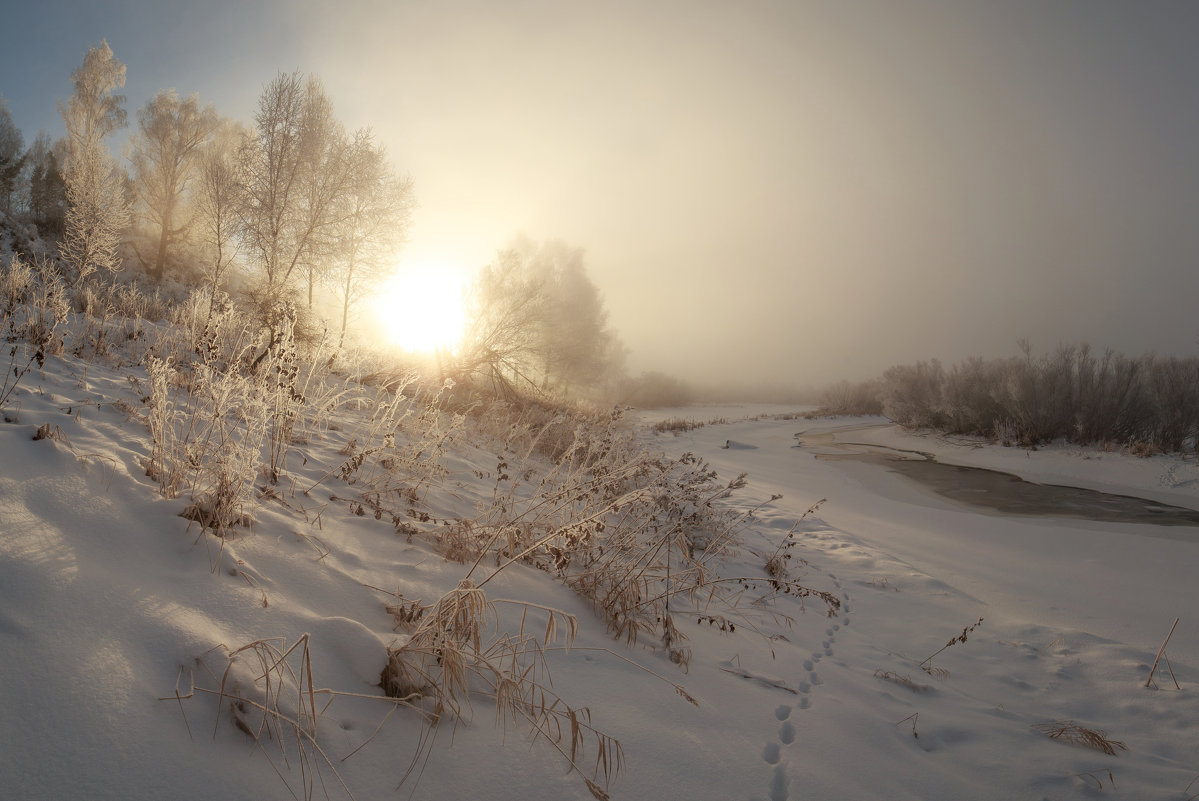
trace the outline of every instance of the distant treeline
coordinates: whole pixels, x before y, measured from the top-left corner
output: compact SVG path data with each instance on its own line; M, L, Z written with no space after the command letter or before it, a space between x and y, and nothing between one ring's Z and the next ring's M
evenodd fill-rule
M1062 346L1052 353L1035 357L1026 341L1020 343L1022 355L1003 359L971 358L945 369L937 359L889 368L880 379L854 384L844 382L824 392L822 411L832 414L882 414L907 428L930 428L954 434L976 435L1011 445L1028 447L1058 439L1080 444L1113 444L1127 447L1139 453L1195 451L1199 445L1199 359L1144 355L1133 358L1108 350L1098 355L1087 345Z

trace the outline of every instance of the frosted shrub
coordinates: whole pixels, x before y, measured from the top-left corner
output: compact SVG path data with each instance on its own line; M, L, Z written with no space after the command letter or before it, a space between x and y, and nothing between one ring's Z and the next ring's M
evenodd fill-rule
M0 267L0 312L5 323L16 314L18 308L30 300L35 287L35 275L31 265L25 260L14 254L7 265Z
M750 512L725 503L745 485L744 476L722 481L707 463L688 453L675 460L648 451L621 425L617 413L603 418L562 410L538 429L514 422L504 441L505 453L498 454L493 495L475 518L431 531L449 558L473 564L468 574L481 587L509 565L520 562L552 574L590 602L614 636L632 642L646 636L657 637L669 659L685 666L689 656L672 616L679 609L693 610L701 593L706 606L736 618L743 591L761 584L766 597L777 594L820 597L832 613L840 603L829 594L813 591L787 578L724 576L718 570L719 557L738 545L741 524ZM547 432L558 438L567 420L573 438L549 466L536 454Z
M1044 356L1034 356L1028 342L1022 342L1020 357L990 360L970 359L945 371L935 362L889 368L884 377L885 414L906 427L933 427L955 433L980 435L1008 444L1030 447L1059 438L1082 444L1094 443L1119 445L1144 456L1161 450L1176 452L1199 447L1199 358L1161 358L1148 354L1133 359L1109 350L1096 356L1087 345L1063 346Z
M271 342L264 352L266 360L258 364L267 407L266 412L268 455L268 477L273 484L278 482L290 444L290 439L299 414L297 407L306 400L297 388L299 376L298 355L294 333L295 317L293 312L284 314L279 324L279 328Z
M939 361L934 359L929 362L919 362L915 365L890 367L884 375L883 405L885 414L904 426L913 428L940 427L943 422L941 394L944 372Z
M881 386L880 381L868 381L853 383L841 381L822 392L819 401L819 413L830 415L879 415L883 413L883 406L880 398Z
M268 420L267 403L261 388L236 370L222 370L205 360L192 364L187 372L174 369L169 362L150 356L146 363L150 384L148 407L152 447L146 470L167 498L186 493L192 502L184 514L221 536L248 520L244 508L251 494L261 461Z
M449 379L437 389L418 388L415 373L403 373L376 390L374 395L362 394L346 399L369 408L370 416L361 427L347 434L346 445L339 451L346 460L328 471L318 484L335 476L356 490L350 507L360 515L369 509L378 520L388 516L398 528L404 528L408 517L417 515L415 504L422 490L449 474L443 462L450 447L464 430L465 414L444 410L445 395L454 385Z
M65 286L55 272L44 262L34 266L28 265L14 253L0 277L0 336L3 340L3 348L0 352L0 369L4 370L0 383L0 409L8 407L21 381L35 365L41 368L47 356L58 354L64 345L60 329L70 312Z

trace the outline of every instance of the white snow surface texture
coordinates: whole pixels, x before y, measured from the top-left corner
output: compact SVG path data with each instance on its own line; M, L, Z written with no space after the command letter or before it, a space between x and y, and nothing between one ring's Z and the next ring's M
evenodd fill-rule
M1178 801L1199 795L1199 529L996 514L945 499L879 466L820 460L794 436L859 423L853 438L933 452L945 462L992 467L1042 482L1087 486L1199 509L1199 469L1192 458L1144 458L1061 445L1032 452L907 434L880 420L781 420L779 407L679 409L632 417L649 446L673 454L695 452L726 478L748 472L749 486L729 501L755 510L726 572L763 576L763 558L794 530L792 575L842 599L838 616L826 617L821 603L781 597L746 624L727 632L677 611L693 655L685 674L652 643L614 641L589 606L544 572L516 564L489 586L489 594L561 609L580 621L574 649L548 653L555 691L623 745L624 767L607 789L613 799L919 799L923 801L1115 798ZM16 422L0 425L0 795L4 799L284 799L294 797L536 800L593 797L557 753L516 725L501 729L484 698L466 719L426 729L416 711L377 701L387 646L402 639L379 588L429 602L454 587L467 569L420 540L397 535L389 521L353 514L332 483L301 493L344 457L291 462L278 500L257 500L252 529L219 543L180 516L183 500L162 498L143 469L150 438L143 424L112 402L138 403L123 373L63 356L21 386ZM317 741L333 767L238 729L229 697L187 693L193 685L216 689L227 651L267 637L289 647L307 634L315 686L345 693L318 707ZM496 454L460 440L445 457L446 478L426 488L426 502L448 517L468 517L489 487ZM1111 754L1044 734L1039 724L1084 726L1124 745ZM650 432L649 422L669 416L727 419L674 436ZM1175 618L1180 619L1153 680L1147 689L1150 668ZM631 661L682 685L696 706ZM967 639L922 662L982 617ZM35 441L43 423L60 435Z

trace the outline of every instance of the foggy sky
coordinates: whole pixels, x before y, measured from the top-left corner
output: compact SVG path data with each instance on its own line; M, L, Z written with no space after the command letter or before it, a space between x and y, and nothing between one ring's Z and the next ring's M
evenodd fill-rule
M282 70L318 74L347 128L371 125L399 169L412 173L419 202L403 265L474 272L518 233L582 246L615 328L631 348L630 369L658 369L696 380L763 380L804 385L874 376L893 363L1012 355L1023 336L1039 350L1080 341L1124 351L1193 354L1199 346L1199 224L1199 5L1170 2L901 0L604 2L269 2L241 12L230 2L44 2L5 9L6 43L0 50L0 89L29 144L40 127L62 134L56 103L71 94L70 73L103 37L126 67L129 116L161 87L196 93L226 115L250 122L260 88Z

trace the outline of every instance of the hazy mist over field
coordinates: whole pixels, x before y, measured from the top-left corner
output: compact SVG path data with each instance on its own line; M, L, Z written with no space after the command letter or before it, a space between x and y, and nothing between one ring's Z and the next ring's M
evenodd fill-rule
M412 176L419 204L401 264L412 269L473 273L518 233L580 246L635 370L658 369L700 382L757 381L806 385L873 376L896 362L1014 354L1022 336L1040 351L1080 340L1129 352L1193 353L1199 342L1199 225L1199 51L1194 45L1199 6L1159 2L748 2L491 3L267 2L246 9L224 2L17 3L5 11L8 43L0 52L0 91L29 143L40 128L62 135L56 104L71 93L70 76L86 49L105 38L129 72L124 92L131 114L159 89L173 87L248 123L260 90L282 70L319 75L349 128L371 125L393 161Z

